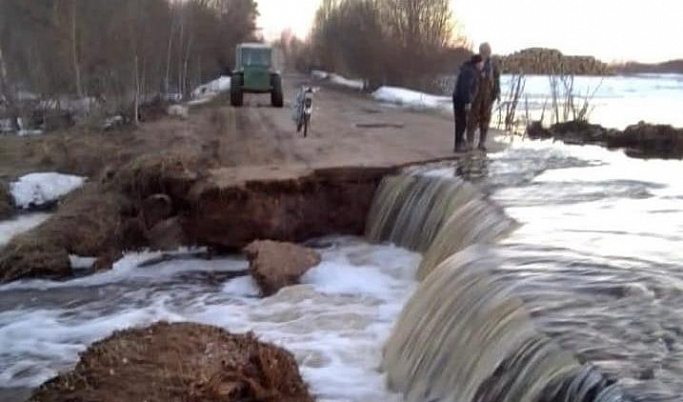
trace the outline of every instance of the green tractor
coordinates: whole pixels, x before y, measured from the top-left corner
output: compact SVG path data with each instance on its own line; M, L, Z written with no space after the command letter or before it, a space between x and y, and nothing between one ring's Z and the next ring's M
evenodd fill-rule
M273 54L272 47L261 43L245 43L237 46L236 51L236 67L232 74L231 83L230 99L232 106L239 107L243 105L243 98L245 93L250 93L261 94L270 93L272 107L282 108L284 104L283 97L282 81L280 73L273 68Z

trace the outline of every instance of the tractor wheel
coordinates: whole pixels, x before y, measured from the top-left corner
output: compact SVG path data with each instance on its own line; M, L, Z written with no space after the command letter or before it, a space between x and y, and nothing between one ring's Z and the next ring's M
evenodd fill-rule
M230 102L233 107L241 107L243 104L242 78L240 75L239 75L233 75L231 79L230 96Z
M283 92L281 78L279 75L273 75L271 79L271 83L273 88L271 92L271 102L272 106L278 108L282 108L284 105Z

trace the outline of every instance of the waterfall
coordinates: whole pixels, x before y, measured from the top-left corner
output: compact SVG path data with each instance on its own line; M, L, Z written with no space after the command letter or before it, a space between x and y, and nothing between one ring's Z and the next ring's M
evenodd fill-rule
M418 274L421 283L404 308L385 346L382 365L390 388L403 394L408 402L439 401L472 402L617 402L626 400L618 386L591 366L583 364L546 335L537 330L521 299L516 296L512 284L492 274L496 259L483 244L494 243L516 228L517 224L473 186L457 178L440 178L414 174L388 177L381 184L368 217L366 237L372 241L388 241L424 254Z
M451 215L442 227L425 254L418 272L418 279L422 280L426 278L435 267L448 258L474 244L488 244L496 242L504 237L517 228L518 224L507 216L499 206L480 198L475 198L460 206Z
M503 213L502 209L485 200L483 196L475 187L459 178L432 177L415 174L386 177L378 189L372 206L368 216L366 237L373 242L388 241L411 250L426 253L429 258L429 264L419 270L427 272L446 257L473 244L493 242L514 228L514 222Z

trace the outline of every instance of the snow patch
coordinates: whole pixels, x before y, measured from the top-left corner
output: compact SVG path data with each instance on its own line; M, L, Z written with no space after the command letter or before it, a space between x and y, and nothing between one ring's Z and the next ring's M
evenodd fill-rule
M336 74L331 74L329 77L330 82L336 85L352 89L361 91L365 88L365 84L364 80L356 79L349 79Z
M384 86L373 92L372 97L376 100L383 102L394 104L417 109L431 109L450 110L452 107L452 101L450 97L433 95L398 87Z
M93 257L86 257L75 255L69 255L70 264L72 269L77 270L91 269L97 260L97 258Z
M0 133L13 132L14 130L11 119L0 119Z
M181 105L170 105L167 110L167 114L174 117L177 117L184 120L189 118L189 110L187 106Z
M104 130L108 130L117 127L122 127L125 122L125 120L123 116L119 115L114 115L116 116L109 117L104 120L102 124L102 129Z
M221 93L228 92L230 91L230 87L231 79L229 76L222 76L218 78L205 84L199 86L192 92L192 96L193 100L190 104L202 104L196 101L202 101L206 102L212 99Z
M334 73L331 73L320 70L313 70L310 75L315 79L328 81L333 84L339 86L351 89L360 91L364 90L367 86L365 80L359 79L350 79Z
M86 179L82 177L51 172L49 173L34 173L22 177L17 181L10 184L10 191L14 199L15 204L18 208L27 209L44 206L57 200L83 185Z
M329 73L319 70L314 70L311 72L311 76L316 79L324 80L329 78Z

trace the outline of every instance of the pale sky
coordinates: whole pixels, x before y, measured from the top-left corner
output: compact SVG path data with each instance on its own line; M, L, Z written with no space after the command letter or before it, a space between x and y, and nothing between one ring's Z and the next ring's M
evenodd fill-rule
M454 14L463 27L465 34L476 47L482 41L489 41L494 48L494 52L504 54L524 48L537 46L557 48L566 54L594 55L607 62L630 60L654 62L683 57L683 0L451 0ZM298 37L306 37L309 31L320 0L257 0L261 14L259 26L264 28L266 38L279 37L280 32L290 27Z

